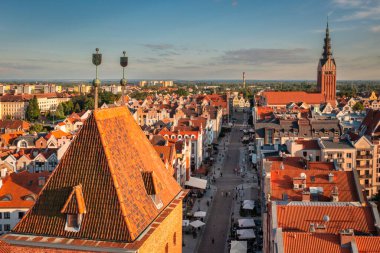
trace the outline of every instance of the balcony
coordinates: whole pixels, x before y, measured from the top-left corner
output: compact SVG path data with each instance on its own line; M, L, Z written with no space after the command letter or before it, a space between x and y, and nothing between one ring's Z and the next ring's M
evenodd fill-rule
M373 159L373 156L371 155L357 155L357 159Z
M372 165L356 165L356 169L363 170L372 170Z
M362 179L371 179L372 177L373 176L369 174L365 174L363 175L359 175L359 178Z

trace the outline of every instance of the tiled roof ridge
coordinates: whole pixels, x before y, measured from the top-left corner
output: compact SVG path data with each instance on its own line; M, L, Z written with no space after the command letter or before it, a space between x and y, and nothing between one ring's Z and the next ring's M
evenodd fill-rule
M95 123L98 130L100 136L100 140L102 144L105 155L108 161L108 164L112 180L113 180L113 185L115 189L120 207L124 221L130 234L131 239L134 240L139 235L135 235L132 229L131 230L132 227L127 217L127 213L125 207L123 198L121 194L115 171L111 162L110 161L111 159L110 154L105 141L104 138L104 133L100 128L98 124L98 118L100 118L96 112L100 110L101 109L97 109L96 111L95 109L93 114L95 119ZM104 117L104 113L102 119L104 119L108 117Z

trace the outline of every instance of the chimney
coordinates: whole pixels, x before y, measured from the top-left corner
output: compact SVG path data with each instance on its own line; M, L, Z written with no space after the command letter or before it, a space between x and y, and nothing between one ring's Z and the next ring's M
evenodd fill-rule
M334 174L333 173L329 173L328 176L328 180L330 183L334 182Z
M0 189L1 189L3 184L2 179L0 179Z
M345 229L340 231L340 245L343 247L350 247L351 243L355 241L354 237L354 233L353 229Z
M303 191L302 194L302 202L310 202L310 192L308 191ZM314 224L313 225L314 227Z
M44 186L46 182L46 178L44 177L39 177L38 180L38 185L39 187L43 187Z
M339 200L338 187L336 186L334 186L332 192L332 197L331 195L332 201L333 202L339 202Z
M315 225L314 223L310 223L309 232L312 233L316 232Z

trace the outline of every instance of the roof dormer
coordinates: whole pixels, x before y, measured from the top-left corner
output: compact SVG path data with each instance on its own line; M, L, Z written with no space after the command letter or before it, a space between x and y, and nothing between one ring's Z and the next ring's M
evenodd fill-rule
M158 209L162 208L163 204L158 194L159 190L158 183L159 185L158 180L153 171L143 171L142 174L142 176L147 194L150 196L156 207Z
M83 219L83 216L86 212L86 208L85 204L81 185L76 185L78 186L74 186L66 202L61 210L61 213L66 214L66 218L65 231L72 232L78 232L80 231L80 227Z

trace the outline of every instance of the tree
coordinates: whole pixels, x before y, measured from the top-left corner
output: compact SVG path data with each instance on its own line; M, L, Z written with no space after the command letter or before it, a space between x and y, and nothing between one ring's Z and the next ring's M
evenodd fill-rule
M64 109L62 104L59 104L57 107L56 112L55 110L55 115L56 119L63 119L65 118Z
M94 103L95 105L94 100L93 98L87 98L84 105L84 109L86 110L90 110L94 109Z
M79 104L77 103L76 103L74 108L74 112L78 113L81 112L81 108Z
M32 122L36 121L40 116L40 110L38 104L38 102L36 96L34 96L29 102L29 103L26 110L26 119Z
M190 93L186 90L182 88L178 89L178 90L173 93L175 93L180 96L188 96L189 94Z
M31 132L35 132L39 133L39 132L43 131L43 126L40 124L34 124L31 126L29 131Z
M362 103L358 102L352 107L353 110L358 111L363 111L364 109L364 107Z

